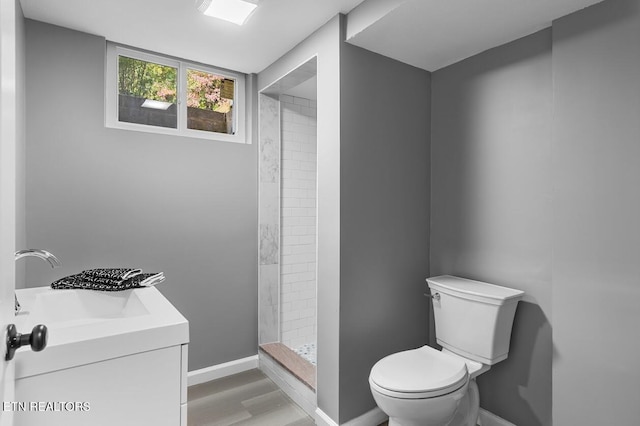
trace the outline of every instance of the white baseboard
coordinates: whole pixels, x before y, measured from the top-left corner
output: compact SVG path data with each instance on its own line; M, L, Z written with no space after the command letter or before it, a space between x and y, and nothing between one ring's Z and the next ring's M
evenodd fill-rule
M315 421L317 426L340 426L335 422L325 413L319 408L317 408L315 414Z
M384 412L377 407L376 408L344 424L344 426L373 426L378 425L387 420L388 418ZM517 426L484 409L480 408L479 412L478 423L479 426ZM315 421L318 426L339 426L336 422L331 419L328 415L318 408L316 411Z
M187 372L187 385L191 386L203 383L253 369L258 368L258 355L256 355L208 367L201 369Z
M381 410L377 407L343 424L343 426L376 426L388 420L388 416ZM316 425L321 426L339 426L336 422L331 419L328 415L318 408L316 411Z
M484 409L480 408L479 412L478 421L478 426L517 426L511 423Z
M379 407L375 407L375 408L369 411L358 417L351 420L344 424L344 426L375 426L379 425L388 419L388 417Z

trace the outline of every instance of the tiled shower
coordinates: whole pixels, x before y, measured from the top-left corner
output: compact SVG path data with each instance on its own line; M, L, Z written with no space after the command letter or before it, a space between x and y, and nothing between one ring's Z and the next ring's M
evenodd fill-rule
M273 365L265 358L260 358L280 377L277 364L283 367L308 386L315 390L316 339L317 333L317 187L317 107L315 99L315 86L316 62L314 58L260 93L259 98L259 233L259 342L262 354L276 361ZM316 400L313 391L309 400Z

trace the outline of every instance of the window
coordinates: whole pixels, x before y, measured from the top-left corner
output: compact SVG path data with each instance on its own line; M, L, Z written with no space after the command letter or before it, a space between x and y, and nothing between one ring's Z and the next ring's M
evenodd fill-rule
M178 68L172 66L155 63L118 54L118 72L117 76L118 92L118 121L123 122L177 129L177 82Z
M235 80L221 75L214 74L210 72L187 68L187 129L233 134L234 128L232 118L235 93Z
M134 50L109 43L107 47L106 98L106 125L110 127L133 130L236 142L244 142L244 75Z

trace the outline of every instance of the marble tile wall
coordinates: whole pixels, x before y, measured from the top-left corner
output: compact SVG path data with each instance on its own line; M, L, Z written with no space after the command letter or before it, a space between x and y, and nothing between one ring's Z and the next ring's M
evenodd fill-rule
M279 341L279 268L280 254L279 250L280 240L280 102L272 97L261 94L259 100L259 198L259 333L259 344Z

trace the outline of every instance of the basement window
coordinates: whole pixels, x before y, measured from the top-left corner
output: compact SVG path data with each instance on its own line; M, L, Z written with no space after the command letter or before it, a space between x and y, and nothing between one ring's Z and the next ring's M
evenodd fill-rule
M244 109L245 79L243 74L145 52L107 43L106 102L105 121L107 127L198 138L245 143L245 113Z

